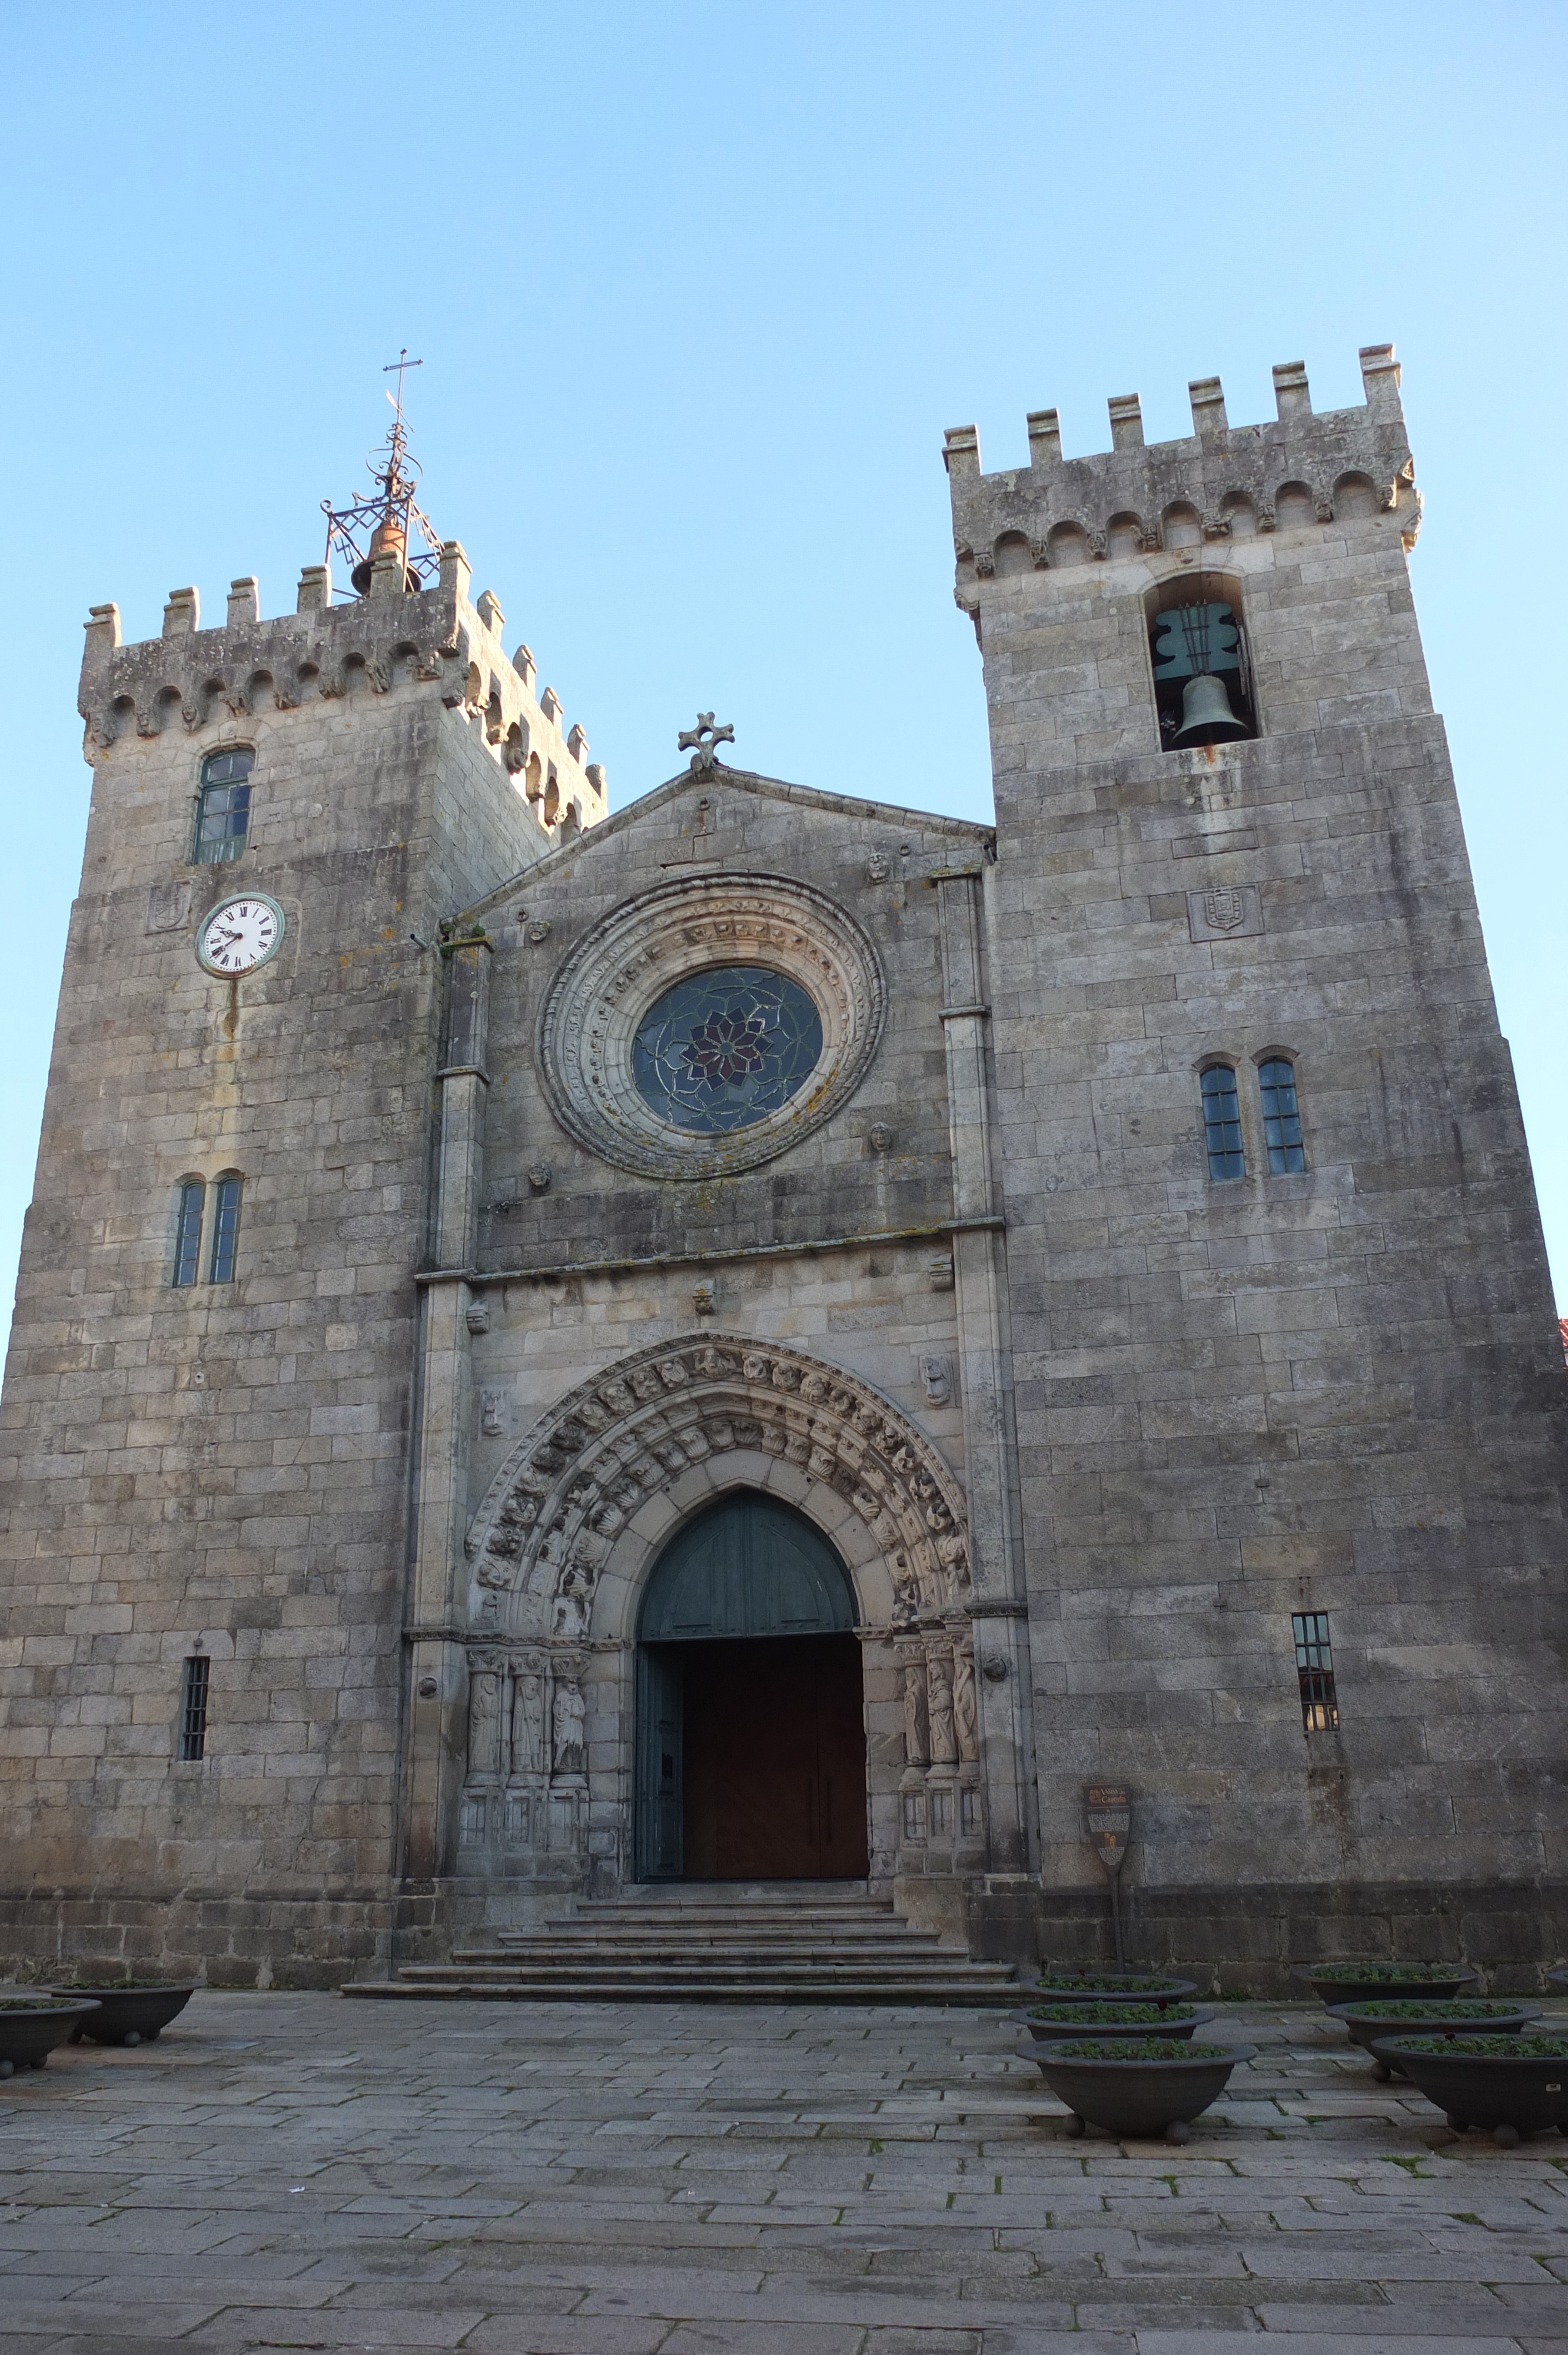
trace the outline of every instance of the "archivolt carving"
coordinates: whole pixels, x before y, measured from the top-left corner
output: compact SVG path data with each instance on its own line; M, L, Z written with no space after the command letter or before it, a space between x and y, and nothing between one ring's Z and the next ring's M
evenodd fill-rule
M645 1497L665 1488L693 1464L745 1448L792 1463L849 1501L882 1550L903 1623L962 1603L970 1579L963 1489L933 1447L871 1386L801 1352L728 1336L705 1334L641 1351L572 1391L535 1425L498 1474L471 1525L465 1545L479 1587L512 1591L521 1599L520 1620L541 1635L577 1639L587 1632L598 1578L618 1533Z

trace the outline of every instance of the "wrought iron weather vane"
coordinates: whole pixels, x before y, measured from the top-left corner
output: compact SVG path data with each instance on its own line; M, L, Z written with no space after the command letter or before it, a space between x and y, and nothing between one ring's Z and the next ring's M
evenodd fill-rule
M334 549L348 561L353 588L362 594L369 586L375 559L387 553L402 555L408 587L422 589L432 585L440 571L440 538L418 504L414 495L421 470L408 453L408 432L402 406L406 372L423 364L422 359L410 359L404 346L397 362L386 364L381 371L397 376L397 390L386 394L394 410L394 422L382 447L372 453L366 463L376 489L370 497L338 509L327 499L321 503L327 520L326 559L330 566ZM410 547L416 530L424 546Z
M714 711L699 713L696 725L693 730L681 731L678 738L678 749L694 748L690 766L693 772L702 773L712 773L717 767L716 748L720 742L735 742L735 730L733 725L715 726Z

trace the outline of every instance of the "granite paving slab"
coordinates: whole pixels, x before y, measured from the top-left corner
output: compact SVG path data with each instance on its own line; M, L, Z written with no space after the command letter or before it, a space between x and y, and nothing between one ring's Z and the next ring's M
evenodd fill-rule
M149 2355L174 2347L249 2355L307 2349L520 2355L1204 2355L1237 2337L1277 2337L1295 2354L1568 2355L1568 2139L1542 2136L1505 2153L1481 2136L1457 2137L1411 2087L1375 2084L1362 2057L1311 2010L1226 2005L1211 2033L1260 2048L1184 2147L1066 2135L1067 2119L1004 2021L973 2009L461 2002L352 2006L331 1995L199 1994L154 2047L69 2048L0 2086L0 2355Z

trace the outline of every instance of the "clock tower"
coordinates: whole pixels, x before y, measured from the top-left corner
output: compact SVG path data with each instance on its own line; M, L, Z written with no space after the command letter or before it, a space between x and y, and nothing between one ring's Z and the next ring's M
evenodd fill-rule
M421 1295L411 1279L429 1254L429 1122L442 1065L442 922L604 815L604 778L523 647L508 655L496 599L471 596L462 547L436 538L413 503L399 412L372 506L334 515L327 561L303 569L294 613L264 621L255 579L235 580L217 626L204 627L195 588L170 595L160 638L125 645L113 604L89 619L79 698L94 783L80 892L72 911L35 1196L26 1225L0 1454L9 1490L10 1735L28 1762L11 1791L4 1902L48 1954L68 1918L96 1954L120 1953L156 1914L165 1954L253 1981L256 1952L311 1951L298 1976L331 1983L384 1943L398 1843L402 1641Z

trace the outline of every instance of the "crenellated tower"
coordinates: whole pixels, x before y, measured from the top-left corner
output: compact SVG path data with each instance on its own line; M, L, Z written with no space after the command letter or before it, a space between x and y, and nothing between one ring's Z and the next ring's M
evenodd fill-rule
M482 1135L486 1077L448 1031L446 967L483 963L482 944L446 939L454 914L603 818L605 780L524 645L508 660L495 597L471 598L469 563L455 539L409 557L406 516L387 503L351 594L325 562L303 569L294 613L262 620L256 580L236 580L220 625L204 629L194 588L170 596L160 638L122 645L114 605L92 610L79 692L94 786L80 891L72 911L35 1196L26 1224L4 1407L10 1687L5 1742L14 1761L4 1894L21 1954L54 1952L67 1920L78 1951L159 1953L245 1979L294 1948L303 1977L342 1977L341 1958L381 1950L412 1838L399 1784L413 1494L433 1476L415 1461L429 1341L416 1274L442 1246L433 1188L442 1108ZM448 1417L430 1445L460 1459L467 1440Z
M1524 1919L1542 1952L1561 1942L1561 1716L1552 1660L1562 1636L1566 1385L1508 1045L1499 1036L1442 722L1434 715L1407 573L1420 517L1392 346L1362 350L1365 405L1317 416L1299 365L1276 368L1277 419L1232 427L1217 379L1192 385L1192 434L1147 446L1137 398L1110 400L1111 449L1066 459L1054 410L1031 416L1029 466L985 475L971 428L947 435L959 605L973 619L983 658L998 812L998 868L989 901L995 1055L1015 1336L1029 1318L1017 1389L1048 1947L1099 1894L1079 1831L1083 1785L1102 1778L1131 1787L1140 1845L1128 1884L1147 1951L1290 1954L1409 1936L1408 1951L1512 1952Z

